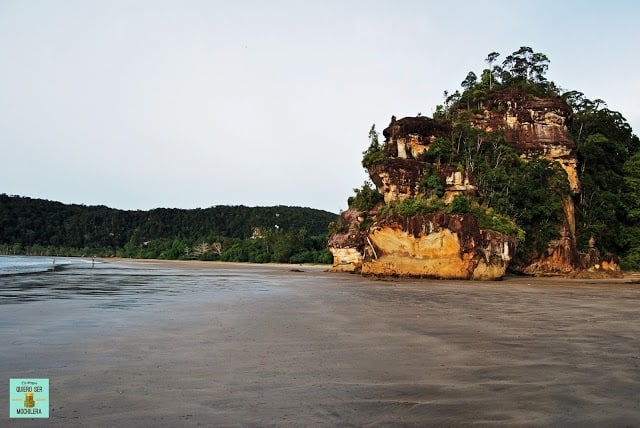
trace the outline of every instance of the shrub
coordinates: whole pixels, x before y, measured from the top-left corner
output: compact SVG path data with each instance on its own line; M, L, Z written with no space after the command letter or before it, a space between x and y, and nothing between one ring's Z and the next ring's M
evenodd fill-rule
M476 218L481 229L490 230L507 235L514 236L520 242L524 242L526 235L524 230L517 225L515 221L508 216L499 213L495 213L493 209L484 206L480 206L477 202L473 202L470 207L470 211Z
M362 211L368 211L374 208L380 202L384 201L383 197L377 190L373 188L370 182L366 181L360 189L353 189L356 195L348 198L348 204L349 208L353 208Z
M470 212L471 206L471 202L469 198L458 193L454 198L448 207L448 212L455 214L465 214Z
M425 198L421 196L416 196L418 197L394 201L380 209L380 216L386 216L397 215L404 216L425 215L441 211L445 208L444 202L440 199L436 197Z
M335 221L330 222L328 226L329 236L331 236L348 232L348 225L344 218L341 216Z
M434 195L438 197L442 197L444 193L444 188L440 179L439 175L430 175L425 173L419 184L420 190L424 192L428 196Z

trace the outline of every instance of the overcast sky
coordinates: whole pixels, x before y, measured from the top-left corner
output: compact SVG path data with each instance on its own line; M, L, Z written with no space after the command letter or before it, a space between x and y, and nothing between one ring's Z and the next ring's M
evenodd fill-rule
M372 123L382 132L392 116L431 115L445 90L455 91L470 70L480 75L488 52L497 51L503 57L527 45L551 59L547 77L566 90L580 90L590 99L600 98L625 116L637 134L640 127L639 2L633 1L374 1L337 1L55 0L0 0L0 193L124 209L148 209L158 207L203 208L215 205L279 205L304 206L336 212L347 207L347 197L368 178L360 164Z

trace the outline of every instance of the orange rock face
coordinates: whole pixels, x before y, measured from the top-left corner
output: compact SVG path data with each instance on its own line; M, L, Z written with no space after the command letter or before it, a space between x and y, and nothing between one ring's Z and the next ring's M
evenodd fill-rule
M503 130L506 142L516 147L517 152L524 158L539 156L553 162L557 160L567 173L571 189L576 193L580 192L580 184L577 172L576 144L570 136L566 125L571 117L571 111L568 105L560 98L530 99L521 91L513 89L495 93L485 106L484 115L477 115L474 119L474 126L489 130Z
M370 231L365 247L362 270L363 274L410 276L455 279L484 279L491 280L500 279L505 273L508 263L515 251L517 243L514 238L494 232L481 230L474 216L469 214L461 215L450 215L441 213L422 216L390 218L379 221Z
M508 245L504 246L504 252L500 254L493 254L487 259L482 251L465 251L462 247L458 235L449 229L445 229L416 237L403 230L389 227L384 227L374 231L369 237L371 242L372 249L362 267L362 274L429 277L434 278L490 280L503 278L510 257ZM379 257L373 256L374 248Z

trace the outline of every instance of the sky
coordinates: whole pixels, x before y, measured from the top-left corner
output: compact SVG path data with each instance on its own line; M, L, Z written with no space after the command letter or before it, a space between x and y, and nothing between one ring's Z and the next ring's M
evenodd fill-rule
M336 213L347 208L347 199L368 177L360 164L372 124L381 132L393 116L431 116L446 90L454 92L470 70L481 75L488 52L500 52L500 60L525 45L551 59L547 77L563 89L582 91L588 99L604 99L610 109L621 112L638 135L640 127L640 57L636 54L640 41L640 2L634 1L427 1L325 0L321 1L111 0L0 0L0 193L89 205L104 205L118 209L203 208L218 205L272 206L279 205L311 207Z

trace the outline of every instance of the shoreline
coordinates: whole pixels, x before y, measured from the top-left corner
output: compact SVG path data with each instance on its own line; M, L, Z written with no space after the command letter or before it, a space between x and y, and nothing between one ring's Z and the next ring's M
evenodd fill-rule
M202 269L211 268L244 268L284 270L295 271L304 269L311 271L326 272L332 275L344 275L357 277L372 281L419 281L428 282L432 281L482 283L499 283L520 281L546 282L587 283L600 282L604 284L640 284L640 272L634 271L621 271L621 277L604 277L596 275L592 277L575 277L564 275L552 275L538 276L507 274L500 280L468 280L387 276L363 275L358 273L344 272L330 272L332 265L308 264L263 263L215 261L186 260L140 259L111 257L113 258L96 258L103 263L115 262L120 263L131 263L145 265L154 265L169 268Z
M268 263L234 262L222 261L183 260L144 259L122 258L115 257L111 258L96 258L96 260L106 264L113 262L126 264L131 263L142 265L152 265L170 268L199 269L210 268L238 268L242 267L251 268L272 268L282 270L300 268L316 271L328 270L332 265L302 264Z
M385 281L389 282L400 281L408 282L415 281L422 282L426 284L436 281L443 281L448 284L460 281L471 284L488 282L505 283L528 281L538 284L543 283L553 283L576 284L585 283L592 284L596 283L607 284L640 284L640 272L634 271L621 271L619 276L604 277L597 272L590 276L553 275L535 276L511 274L507 273L501 280L467 280L388 276L362 275L358 273L330 271L332 265L304 263L267 263L233 262L214 260L183 260L143 259L119 257L95 257L96 262L105 265L114 264L155 267L170 269L199 270L232 269L243 269L300 272L325 272L331 275L346 275L361 278L366 281ZM31 256L22 255L9 257L34 257L56 260L65 259L80 260L91 263L93 257L74 256Z
M529 280L536 283L545 282L587 283L600 282L604 284L613 284L617 283L630 284L640 284L640 271L620 271L620 276L603 277L599 271L590 276L552 275L534 276L512 274L508 273L500 280L467 280L389 276L363 275L358 273L329 271L333 266L329 264L285 263L262 263L197 260L146 259L115 257L96 257L95 261L106 265L114 263L119 264L143 265L174 269L196 270L246 268L250 269L299 272L303 271L326 272L332 275L350 275L372 281L422 281L426 283L433 281L481 283L502 282L518 282ZM75 259L91 262L92 257L74 256L32 256L20 255L19 257L32 257L56 259Z

